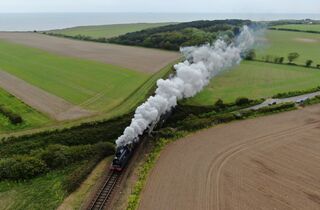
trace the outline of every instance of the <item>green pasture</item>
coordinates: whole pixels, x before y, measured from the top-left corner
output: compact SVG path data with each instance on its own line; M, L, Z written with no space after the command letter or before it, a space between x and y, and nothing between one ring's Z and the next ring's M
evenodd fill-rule
M66 35L71 36L82 35L89 36L93 38L102 38L100 37L109 38L114 37L128 33L142 30L155 27L163 26L171 24L172 23L134 23L130 24L120 24L108 25L86 26L82 26L76 27L57 30L47 31L52 33Z
M320 34L305 33L301 32L281 31L271 30L267 30L264 35L258 38L261 44L257 51L257 55L260 59L267 56L267 55L275 57L273 56L285 57L285 62L288 62L287 55L292 52L296 52L300 54L300 57L293 63L301 64L305 64L306 60L310 59L314 61L313 65L320 64Z
M294 66L265 63L261 62L245 61L239 66L235 67L235 68L220 75L213 79L207 88L192 99L187 100L185 103L197 105L211 105L215 103L217 99L221 98L226 102L232 102L239 97L247 97L253 99L258 99L264 97L270 97L275 94L284 92L307 89L319 86L320 84L320 70Z

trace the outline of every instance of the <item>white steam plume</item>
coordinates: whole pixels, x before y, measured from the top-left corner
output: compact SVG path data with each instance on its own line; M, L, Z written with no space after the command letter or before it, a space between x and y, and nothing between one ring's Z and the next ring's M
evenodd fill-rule
M181 51L183 53L187 60L174 66L176 70L176 74L174 77L164 80L160 78L157 82L157 88L154 96L149 97L148 100L137 108L131 123L124 131L123 135L116 140L117 147L128 144L138 140L138 136L142 134L150 125L158 120L164 114L177 105L177 101L184 98L188 98L193 96L200 92L210 81L214 77L222 71L240 63L242 53L244 53L252 47L254 43L254 38L246 25L234 43L228 45L222 40L218 40L212 45L206 45L199 47L190 47L182 48Z

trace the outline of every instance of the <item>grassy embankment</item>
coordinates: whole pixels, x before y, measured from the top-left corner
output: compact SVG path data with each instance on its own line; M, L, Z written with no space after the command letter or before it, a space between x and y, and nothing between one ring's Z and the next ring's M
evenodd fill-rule
M109 38L114 37L128 33L142 30L150 28L163 26L171 24L172 23L138 23L134 24L120 24L108 25L86 26L82 26L70 28L55 30L48 31L48 32L56 34L60 34L70 36L75 36L80 35L89 36L93 38L102 38L100 37Z

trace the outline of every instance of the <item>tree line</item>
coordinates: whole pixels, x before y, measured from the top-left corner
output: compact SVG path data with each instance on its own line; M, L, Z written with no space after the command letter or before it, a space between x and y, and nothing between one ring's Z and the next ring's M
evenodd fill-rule
M240 28L244 25L250 25L253 23L248 20L215 20L213 21L196 21L170 25L147 29L141 31L129 33L114 38L110 38L108 41L112 43L118 44L139 46L153 48L157 48L176 51L180 49L180 47L187 46L195 46L204 44L211 43L218 38L222 38L229 42L233 38L240 33Z

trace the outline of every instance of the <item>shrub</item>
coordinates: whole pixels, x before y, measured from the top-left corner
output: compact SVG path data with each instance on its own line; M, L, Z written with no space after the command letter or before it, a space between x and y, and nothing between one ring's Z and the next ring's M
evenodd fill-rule
M10 121L12 124L16 125L22 123L23 121L22 117L14 113L8 109L0 105L0 113L7 117Z
M48 165L48 167L53 169L66 166L66 165L83 160L88 159L89 159L93 156L97 155L104 156L109 155L114 153L114 146L110 143L99 143L95 145L86 145L74 146L70 147L61 145L51 145L47 147L47 149L41 151L38 156L42 160Z
M306 67L310 67L312 65L313 61L311 60L307 60L306 63Z
M226 107L226 106L223 101L222 99L219 99L215 102L214 107L217 109L222 109Z
M212 120L217 124L223 123L230 122L236 119L236 116L232 113L224 113L226 114L222 114L214 116Z
M293 53L289 53L287 58L288 58L289 63L291 63L295 60L300 56L298 53L294 52Z
M243 97L239 97L241 98L237 98L235 102L235 103L237 106L241 106L245 105L250 104L251 100L247 99L249 98Z
M47 168L45 163L41 160L35 157L21 156L15 156L17 157L2 159L0 161L0 180L7 179L19 180L20 179L27 179L32 178L47 171Z
M254 51L253 49L248 52L247 53L245 56L245 59L248 60L254 60L256 57L255 49Z

